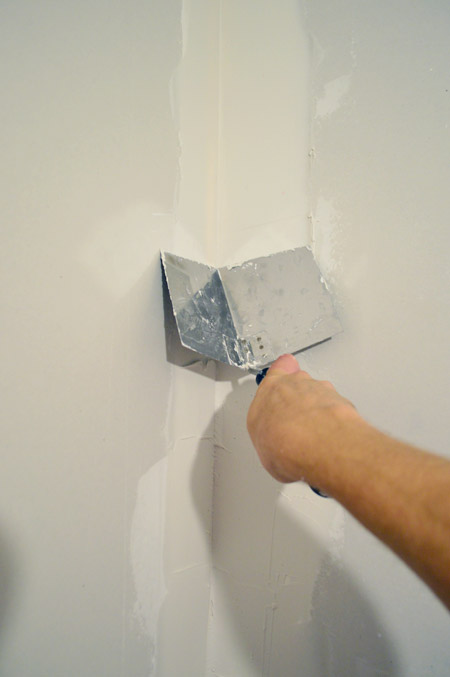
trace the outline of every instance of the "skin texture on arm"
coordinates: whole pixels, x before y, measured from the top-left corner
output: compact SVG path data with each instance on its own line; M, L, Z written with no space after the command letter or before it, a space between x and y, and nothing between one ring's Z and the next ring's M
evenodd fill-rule
M259 387L249 410L247 421L250 436L263 465L270 474L281 482L305 481L319 488L337 500L363 524L403 559L435 592L450 610L450 461L391 438L368 424L349 401L339 395L329 382L315 380L300 369L293 355L284 355L274 363Z

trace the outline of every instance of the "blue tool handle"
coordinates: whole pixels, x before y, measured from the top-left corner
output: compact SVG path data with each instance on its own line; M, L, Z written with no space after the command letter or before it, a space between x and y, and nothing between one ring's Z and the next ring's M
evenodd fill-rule
M256 376L256 383L258 387L262 381L265 377L269 369L269 367L267 367L258 372Z
M256 383L258 387L262 381L265 377L267 373L269 368L267 367L258 372L256 376ZM328 498L327 494L326 494L316 487L311 487L310 485L311 490L319 496L324 498Z

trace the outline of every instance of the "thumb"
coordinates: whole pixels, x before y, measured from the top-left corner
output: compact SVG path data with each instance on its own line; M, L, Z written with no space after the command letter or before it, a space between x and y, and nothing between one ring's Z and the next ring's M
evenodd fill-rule
M286 374L292 374L301 371L296 359L293 355L289 354L284 354L277 359L271 366L268 372L266 377L279 375Z

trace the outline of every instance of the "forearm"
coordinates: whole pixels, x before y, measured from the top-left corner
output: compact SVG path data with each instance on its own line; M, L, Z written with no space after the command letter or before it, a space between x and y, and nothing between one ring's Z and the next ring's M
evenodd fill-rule
M280 482L303 480L333 496L363 524L393 550L423 578L450 609L450 462L393 439L372 427L363 420L350 402L338 394L329 382L315 380L299 368L295 358L286 354L276 361L259 387L248 413L247 423L250 435L264 467Z
M311 471L307 481L319 486L343 505L364 525L391 548L429 584L450 609L450 462L393 439L373 428L358 417L348 417L344 420L333 423L333 430L323 436L328 441L320 453L321 460Z

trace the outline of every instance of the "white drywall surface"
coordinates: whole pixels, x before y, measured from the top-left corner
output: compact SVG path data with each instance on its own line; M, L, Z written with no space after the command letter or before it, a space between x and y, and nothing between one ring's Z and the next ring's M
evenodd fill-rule
M2 173L0 298L4 330L1 334L0 674L8 677L150 675L308 676L443 675L450 673L449 615L412 573L332 501L317 498L306 485L280 486L261 469L245 432L245 413L256 388L253 377L210 364L190 370L170 366L166 360L158 251L162 249L220 265L310 242L336 298L345 333L299 358L314 376L330 378L371 421L393 434L448 455L449 235L449 12L445 0L379 2L266 0L172 0L43 4L18 0L0 8Z
M0 674L8 677L150 675L172 655L178 627L188 650L184 656L185 674L196 674L204 663L209 574L206 528L198 520L198 510L210 510L212 442L203 441L205 478L195 504L190 489L190 464L197 447L191 437L203 435L213 412L213 379L172 368L166 360L159 249L184 247L184 215L179 188L182 167L177 74L182 59L183 15L180 0L38 3L21 0L0 7L1 138L1 370L0 575ZM201 251L205 218L190 219L189 236ZM201 213L206 200L199 180L188 207ZM181 588L180 597L193 603L172 603ZM162 633L169 622L171 635Z
M275 251L288 242L286 214L293 216L295 245L310 243L335 295L345 333L299 356L300 363L316 377L331 379L370 421L394 435L448 456L448 389L450 328L449 207L450 59L449 42L450 14L446 2L395 2L382 7L376 2L306 3L223 3L222 91L221 186L218 238L225 262L242 260L242 253ZM333 502L318 498L304 485L281 487L261 472L245 434L245 415L255 389L253 378L235 380L227 368L218 371L212 553L215 568L208 650L208 674L257 676L442 675L450 672L449 615L417 577ZM288 192L294 175L298 190Z

